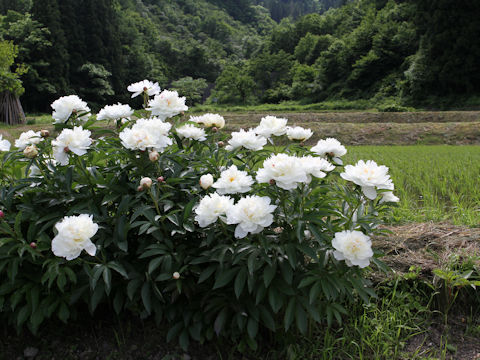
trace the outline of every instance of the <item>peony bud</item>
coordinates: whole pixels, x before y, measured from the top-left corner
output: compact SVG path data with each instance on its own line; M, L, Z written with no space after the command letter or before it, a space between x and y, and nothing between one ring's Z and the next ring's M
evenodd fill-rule
M221 148L225 146L225 143L223 141L219 141L217 144L219 148L220 147Z
M147 189L151 187L152 185L152 179L148 177L145 177L140 180L140 187L144 188L142 189Z
M144 190L142 186L138 186L137 188L137 192L138 190L139 192Z
M40 134L42 138L46 138L50 135L49 131L44 129L45 130L42 130L41 129Z
M66 153L70 152L70 150L68 146L64 148L64 152Z
M174 272L172 276L174 280L175 279L176 280L180 278L180 273L178 272Z
M1 210L0 211L0 218L4 218L5 217L5 213Z
M154 162L158 161L160 155L159 154L157 151L153 150L154 151L149 152L149 157L150 161Z
M217 131L218 133L218 129L215 125L213 128L212 126L212 132L216 133Z
M37 248L37 244L34 242L32 242L29 244L32 249L36 249Z
M276 183L274 179L271 179L269 182L270 185L275 185Z
M205 190L206 190L210 187L211 187L214 182L214 179L212 175L211 174L201 175L199 182L200 186Z
M157 179L158 182L160 183L164 183L165 182L165 178L163 176L159 176Z
M34 145L30 145L26 147L25 148L23 152L24 156L31 159L37 156L38 154L38 150L36 146Z

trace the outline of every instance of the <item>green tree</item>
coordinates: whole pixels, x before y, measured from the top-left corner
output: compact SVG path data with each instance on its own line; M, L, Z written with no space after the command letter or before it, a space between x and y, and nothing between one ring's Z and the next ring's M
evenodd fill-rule
M207 90L208 84L204 78L194 79L191 77L185 77L172 82L171 89L177 91L180 96L186 96L187 105L192 106L202 101L206 88Z
M252 77L248 73L245 65L240 64L236 65L227 65L216 80L215 87L208 101L221 104L248 104L254 102L254 92L256 88L256 84Z
M25 65L28 71L22 78L25 91L27 95L23 100L23 104L27 110L34 109L43 102L45 98L55 93L55 88L50 79L46 76L46 71L49 64L44 59L53 44L47 39L51 36L49 30L40 23L32 18L32 15L28 13L23 14L10 10L0 21L0 35L3 39L12 41L18 46L18 54L17 61Z
M17 64L16 70L12 72L11 67L13 66L18 53L18 48L10 41L0 41L0 122L11 124L25 123L25 116L20 102L19 97L24 91L20 77L26 70L23 66Z

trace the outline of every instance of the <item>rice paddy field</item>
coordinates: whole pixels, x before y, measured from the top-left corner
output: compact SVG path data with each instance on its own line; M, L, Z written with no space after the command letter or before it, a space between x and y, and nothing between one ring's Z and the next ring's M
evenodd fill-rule
M477 227L480 223L480 146L470 145L460 146L438 145L413 145L411 146L352 146L348 148L349 152L345 157L346 163L353 163L361 159L366 160L370 159L389 167L391 176L395 185L395 192L401 199L393 214L393 222L407 222L444 221Z

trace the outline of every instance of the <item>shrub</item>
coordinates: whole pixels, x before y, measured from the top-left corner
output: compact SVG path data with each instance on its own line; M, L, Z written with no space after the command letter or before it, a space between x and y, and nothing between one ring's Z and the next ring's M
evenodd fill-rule
M264 136L257 135L255 130L233 133L230 139L221 129L225 123L221 116L210 114L192 118L182 125L175 115L186 109L185 100L170 90L160 94L155 84L143 82L145 106L142 119L130 120L131 110L121 105L104 108L102 118L117 121L114 129L99 125L92 119L82 123L87 109L82 101L69 102L67 96L56 101L56 114L68 114L64 124L56 124L61 133L54 138L45 131L24 133L15 144L17 149L5 152L1 166L0 227L0 316L19 329L25 325L35 332L44 320L55 316L67 323L87 306L92 315L100 305L108 305L118 313L127 311L168 324L168 340L175 339L185 348L191 339L202 342L220 336L238 340L239 348L256 348L256 338L261 328L284 333L294 328L305 334L309 322L340 321L349 303L359 298L365 301L374 295L362 273L371 262L381 265L372 251L369 235L380 231L377 227L389 204L396 201L387 168L368 161L342 167L340 158L347 150L335 139L321 140L311 151L302 145L302 135L310 132L297 129L288 136L298 141L283 148L275 147L274 138L285 135L287 119L263 118L259 128Z

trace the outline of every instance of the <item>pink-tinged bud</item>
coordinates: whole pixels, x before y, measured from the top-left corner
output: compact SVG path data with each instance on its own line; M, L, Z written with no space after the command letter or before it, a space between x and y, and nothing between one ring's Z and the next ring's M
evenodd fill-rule
M218 128L214 126L213 128L212 126L212 132L216 133L217 131L218 133Z
M274 179L271 179L269 182L270 185L275 185L276 183Z
M70 153L70 150L68 146L64 148L64 152L68 153L69 151Z
M30 145L26 147L25 148L23 152L24 156L31 159L36 157L38 154L38 150L36 146L34 145Z
M305 145L305 143L303 141L299 143L299 146L304 147Z
M0 218L4 218L5 217L5 213L1 210L0 211Z
M41 137L46 138L47 138L50 134L48 130L41 130L40 133Z
M277 234L279 234L283 232L284 228L282 227L277 227L272 230Z
M137 191L141 192L142 191L145 189L141 186L138 186L137 189Z
M140 180L140 185L143 189L147 189L151 187L152 185L152 179L148 177L145 177Z
M216 144L221 148L225 146L225 143L222 141L220 141Z
M149 157L150 161L154 162L158 161L158 160L160 156L158 152L154 150L150 152L149 153Z
M29 244L32 249L36 249L37 248L37 244L34 242L32 242Z
M180 277L180 273L178 272L174 272L172 276L174 278L172 279L178 280Z
M158 182L161 183L165 183L165 178L163 176L159 176L157 179Z
M147 92L148 90L147 86L146 88L145 86L143 89L144 92Z
M213 185L214 181L214 179L212 175L211 174L207 174L202 176L201 175L199 182L200 186L205 190L206 190Z

